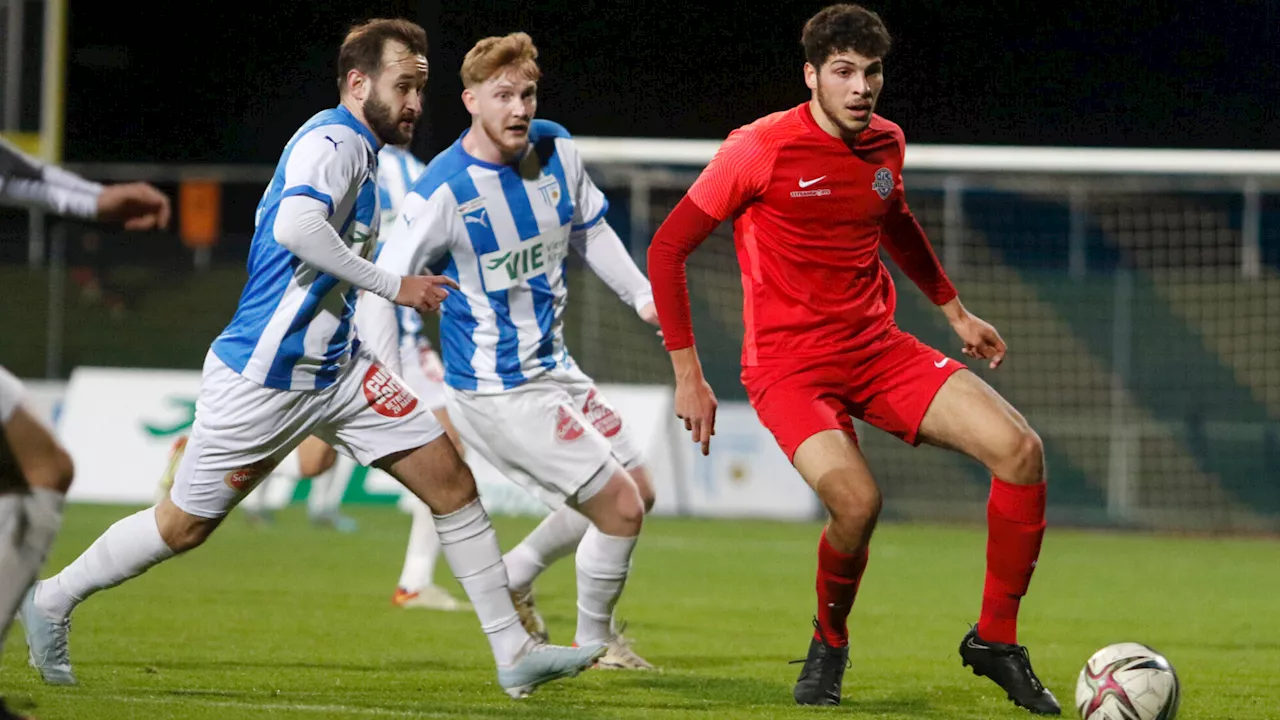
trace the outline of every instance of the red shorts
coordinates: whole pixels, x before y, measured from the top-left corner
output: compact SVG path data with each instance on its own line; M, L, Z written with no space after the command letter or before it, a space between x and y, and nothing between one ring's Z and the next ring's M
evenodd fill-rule
M818 358L744 368L741 378L759 419L768 428L790 461L800 444L818 432L839 428L856 438L852 418L858 418L913 445L919 445L918 431L927 409L946 379L966 366L921 342L909 334L894 328L883 342L865 349Z

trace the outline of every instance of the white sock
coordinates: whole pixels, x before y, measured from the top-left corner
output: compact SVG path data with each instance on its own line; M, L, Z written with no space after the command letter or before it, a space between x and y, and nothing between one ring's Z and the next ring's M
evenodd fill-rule
M265 508L272 510L280 510L290 505L299 479L293 475L277 475L273 474L260 490L264 495L262 501Z
M65 497L62 493L49 489L37 488L28 493L0 496L0 551L0 577L4 582L0 592L0 650L6 632L25 594L37 577L60 528Z
M346 492L354 465L349 465L346 456L339 454L334 464L327 472L328 477L326 486L327 490L325 501L327 509L331 512L337 510L341 505Z
M336 476L336 462L334 466L312 478L310 491L307 500L308 513L312 517L322 517L332 513L338 508L346 488L346 482L340 482Z
M36 586L35 605L56 618L68 616L75 606L97 591L115 586L144 572L175 554L162 539L157 523L155 509L151 507L120 520L108 528L86 551L54 577L41 581Z
M573 552L578 546L591 523L584 515L565 504L549 515L514 548L505 555L504 559L511 589L526 590L543 570L557 560Z
M467 594L486 634L499 667L510 666L531 637L523 627L510 597L505 569L496 535L481 502L477 499L455 512L433 516L446 561Z
M578 597L578 622L575 641L579 646L597 642L606 642L612 637L612 620L613 610L623 589L630 567L630 558L638 537L620 537L603 534L593 526L588 529L579 546L576 558Z
M4 580L0 585L0 651L4 650L3 645L9 627L22 599L34 578L34 573L27 575L21 554L22 538L19 534L21 522L23 493L7 493L0 496L0 580Z
M408 591L415 592L432 583L435 565L442 546L429 507L417 498L410 498L412 519L405 559L398 587Z

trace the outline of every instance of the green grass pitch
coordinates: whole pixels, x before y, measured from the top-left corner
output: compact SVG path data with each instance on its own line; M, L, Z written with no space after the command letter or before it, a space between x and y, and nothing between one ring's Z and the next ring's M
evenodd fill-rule
M977 615L984 565L985 532L979 527L885 525L876 533L870 563L851 622L852 660L839 709L796 708L790 693L810 636L818 524L649 518L619 610L638 652L662 669L654 673L594 671L540 688L531 698L512 702L497 687L489 649L472 614L395 609L388 603L403 555L409 517L391 508L354 508L361 530L349 536L309 527L301 508L291 508L272 527L252 528L236 513L205 547L87 601L74 616L70 642L80 687L47 688L27 665L20 629L11 633L0 669L0 692L41 720L151 718L715 718L815 717L976 719L1032 717L1011 705L991 682L973 676L958 663L957 644ZM1071 716L1076 674L1093 650L1117 640L1146 642L1166 654L1180 674L1185 695L1179 718L1248 720L1280 717L1280 545L1277 541L1197 539L1060 530L1050 527L1019 630L1038 672ZM568 558L549 569L536 587L554 642L571 643L574 624L574 567ZM130 508L72 505L45 574L60 568ZM515 543L536 521L530 518L495 518L504 549ZM442 559L436 579L458 591Z

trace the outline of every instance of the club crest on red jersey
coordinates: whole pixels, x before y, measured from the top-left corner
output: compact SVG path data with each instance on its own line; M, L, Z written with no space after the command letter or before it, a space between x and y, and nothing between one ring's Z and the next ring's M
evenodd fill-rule
M883 199L887 199L892 192L894 187L894 181L892 173L890 169L886 167L881 167L876 171L872 185L873 190Z
M570 442L579 438L584 434L584 428L573 416L565 406L559 406L557 413L556 434L561 441Z

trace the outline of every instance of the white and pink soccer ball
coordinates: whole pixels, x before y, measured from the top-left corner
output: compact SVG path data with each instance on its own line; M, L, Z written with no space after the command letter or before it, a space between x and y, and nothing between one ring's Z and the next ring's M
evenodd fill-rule
M1161 654L1149 647L1138 643L1126 642L1107 646L1098 651L1087 661L1078 678L1075 701L1082 720L1175 720L1180 699L1180 684L1174 668Z

